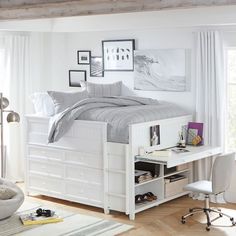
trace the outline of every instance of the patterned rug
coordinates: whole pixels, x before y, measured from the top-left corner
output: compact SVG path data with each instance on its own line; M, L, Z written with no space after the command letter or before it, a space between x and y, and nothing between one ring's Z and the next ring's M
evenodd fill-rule
M106 220L86 215L78 214L54 207L50 207L50 209L55 211L59 216L63 218L63 222L32 226L24 226L19 219L19 215L33 211L40 207L48 210L49 206L42 206L35 203L25 202L15 215L9 218L4 220L0 221L0 236L9 236L13 235L22 236L40 236L44 235L57 236L86 236L99 235L110 236L119 234L133 228L133 226L120 223L113 221Z

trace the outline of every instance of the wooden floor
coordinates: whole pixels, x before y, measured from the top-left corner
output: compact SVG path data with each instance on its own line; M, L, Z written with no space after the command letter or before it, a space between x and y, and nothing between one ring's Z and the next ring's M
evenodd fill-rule
M202 201L194 200L186 196L182 197L161 205L137 214L135 221L130 221L125 214L117 212L113 212L109 215L105 215L101 209L76 203L43 196L26 197L26 198L35 201L39 201L46 205L53 205L78 213L113 220L128 224L134 225L134 229L122 234L123 235L147 236L151 235L164 236L205 236L203 235L212 236L236 236L236 226L232 227L229 220L221 218L213 223L219 225L216 227L212 227L210 232L205 231L205 221L206 223L205 215L201 213L188 220L184 226L180 222L181 216L187 212L189 207L200 206L204 203ZM218 204L221 208L223 212L230 214L236 218L236 204ZM210 205L214 207L214 204Z

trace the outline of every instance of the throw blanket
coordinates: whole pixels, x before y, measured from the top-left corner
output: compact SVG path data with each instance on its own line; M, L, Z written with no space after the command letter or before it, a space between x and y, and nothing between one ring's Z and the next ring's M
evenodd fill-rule
M154 99L138 97L104 97L102 98L89 98L82 100L51 118L49 127L48 142L51 143L57 141L66 133L73 123L73 120L77 119L82 120L103 121L108 123L108 141L124 143L128 143L128 126L131 124L166 118L175 117L188 114L186 111L173 104L167 103L162 103Z

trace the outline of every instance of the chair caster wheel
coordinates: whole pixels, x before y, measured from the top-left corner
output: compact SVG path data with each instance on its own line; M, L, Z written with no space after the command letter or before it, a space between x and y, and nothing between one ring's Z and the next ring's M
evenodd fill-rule
M181 222L183 224L187 223L186 222L186 221L182 219Z
M210 231L210 227L208 225L206 228L207 231Z
M232 218L231 216L230 221L232 221L233 223L234 219L233 216Z
M223 217L223 215L221 214L219 214L219 217Z
M189 213L193 212L193 209L189 209Z

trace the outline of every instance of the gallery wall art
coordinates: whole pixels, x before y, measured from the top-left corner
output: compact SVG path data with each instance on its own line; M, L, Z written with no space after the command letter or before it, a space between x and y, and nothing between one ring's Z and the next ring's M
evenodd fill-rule
M77 51L77 60L78 64L85 65L89 65L90 63L91 51L85 50L79 50L81 51Z
M81 87L81 82L86 81L86 70L69 70L69 86L72 87Z
M102 41L103 61L104 59L103 63L104 71L133 71L134 69L134 60L133 55L135 47L135 42L132 38L127 40L106 40Z
M162 91L186 91L187 84L186 81L186 49L154 49L152 50L139 50L135 51L134 56L134 89L138 90L155 91L157 90Z
M97 57L97 56L95 57L91 57L90 64L90 76L93 77L102 77L104 76L103 63L103 58L101 57Z

